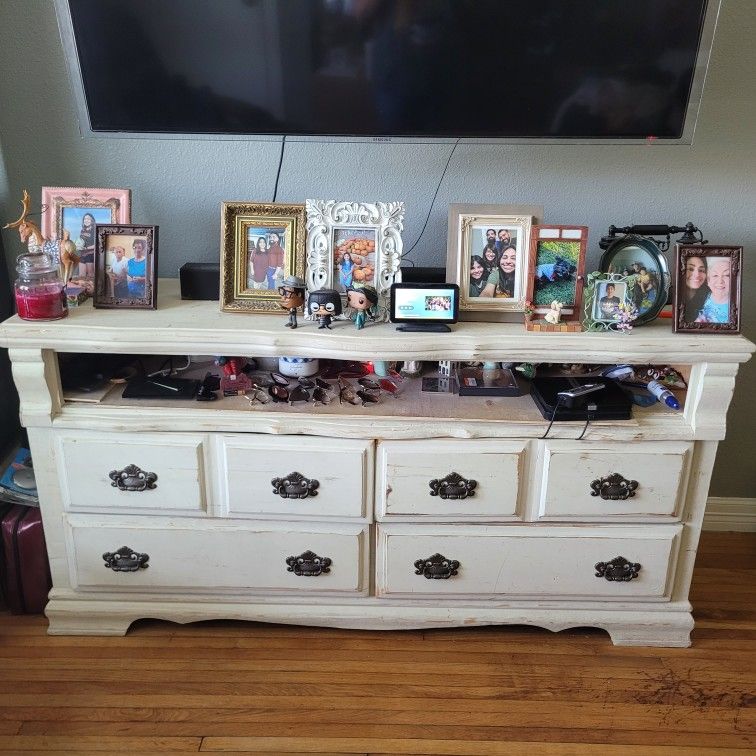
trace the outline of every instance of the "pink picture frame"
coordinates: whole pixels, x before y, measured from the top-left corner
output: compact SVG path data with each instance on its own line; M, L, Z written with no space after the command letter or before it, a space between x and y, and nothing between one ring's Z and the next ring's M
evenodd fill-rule
M118 188L61 187L42 187L42 233L46 239L62 239L65 220L64 216L67 209L86 211L101 208L110 210L111 216L106 223L128 224L131 220L131 190Z

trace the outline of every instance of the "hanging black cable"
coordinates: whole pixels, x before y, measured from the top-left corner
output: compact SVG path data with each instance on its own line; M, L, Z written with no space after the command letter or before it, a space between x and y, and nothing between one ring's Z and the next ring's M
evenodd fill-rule
M402 262L407 261L414 267L414 262L407 259L422 238L426 229L438 194L448 169L450 162L461 138L457 138L449 155L433 196L423 227L418 237L412 245L402 256Z

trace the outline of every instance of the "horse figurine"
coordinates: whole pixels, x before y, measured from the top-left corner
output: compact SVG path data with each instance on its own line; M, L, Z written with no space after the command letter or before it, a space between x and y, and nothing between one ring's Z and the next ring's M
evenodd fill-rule
M28 191L24 188L22 199L22 213L16 221L7 224L2 228L7 229L17 228L22 243L27 245L29 253L45 253L52 259L53 263L63 267L64 282L67 283L73 271L74 266L78 264L80 257L77 252L75 243L70 238L69 231L64 231L62 239L46 239L37 224L27 218L31 203Z

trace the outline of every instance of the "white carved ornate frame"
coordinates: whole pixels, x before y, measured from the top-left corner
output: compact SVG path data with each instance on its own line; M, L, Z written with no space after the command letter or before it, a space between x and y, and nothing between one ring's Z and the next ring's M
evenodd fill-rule
M306 200L307 224L307 274L306 279L308 291L314 291L323 288L334 288L333 236L336 229L345 228L376 229L376 240L375 270L373 284L378 292L380 302L386 299L400 267L403 249L401 236L405 207L403 202L377 203L366 203L329 200Z

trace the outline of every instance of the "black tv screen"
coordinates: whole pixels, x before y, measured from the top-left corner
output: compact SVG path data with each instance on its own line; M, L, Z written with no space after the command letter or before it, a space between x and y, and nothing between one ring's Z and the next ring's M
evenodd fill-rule
M681 138L685 126L707 9L707 0L67 0L89 123L92 131L171 134L306 135L310 136L612 139Z

